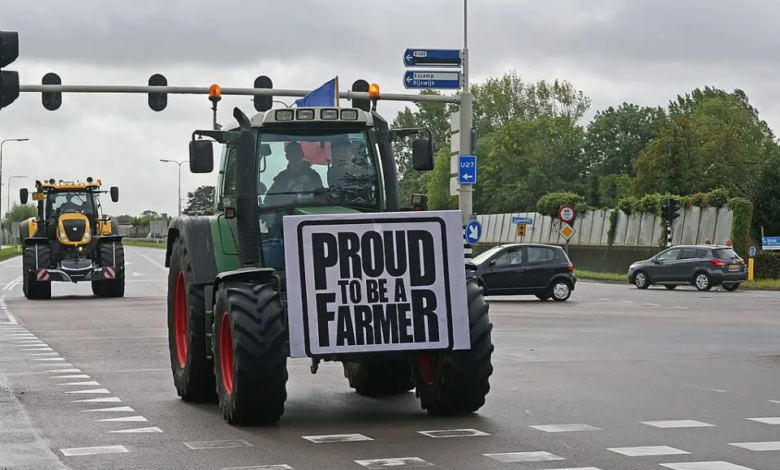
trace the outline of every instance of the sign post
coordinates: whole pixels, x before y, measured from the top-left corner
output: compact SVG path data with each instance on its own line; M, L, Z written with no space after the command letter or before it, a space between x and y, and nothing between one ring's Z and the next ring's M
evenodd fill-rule
M748 252L749 259L748 260L748 281L753 281L754 277L754 259L757 254L757 248L754 246L750 246Z

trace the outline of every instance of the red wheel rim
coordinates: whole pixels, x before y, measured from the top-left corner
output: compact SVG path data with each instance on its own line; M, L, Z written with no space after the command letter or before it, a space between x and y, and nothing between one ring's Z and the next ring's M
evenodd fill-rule
M438 362L433 354L427 353L419 353L417 356L417 362L420 378L424 384L429 385L433 384L435 382L438 372Z
M227 312L224 312L221 319L220 326L219 344L220 364L221 376L224 389L228 395L232 394L234 373L233 364L233 343L231 325Z
M174 296L174 325L176 346L178 363L183 370L186 365L188 330L187 307L187 296L184 276L183 272L179 272L177 278Z

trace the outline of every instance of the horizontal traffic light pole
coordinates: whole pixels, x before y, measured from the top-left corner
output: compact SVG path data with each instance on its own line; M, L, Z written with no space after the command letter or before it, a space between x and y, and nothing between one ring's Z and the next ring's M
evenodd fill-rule
M210 95L210 87L160 86L135 85L20 85L20 93L64 93L129 94L148 94L153 93L191 95ZM423 95L380 93L375 96L365 92L341 91L338 98L351 100L356 99L379 99L387 101L401 101L451 103L459 104L461 100L459 96ZM220 95L249 96L304 97L313 90L249 88L228 88L221 88Z

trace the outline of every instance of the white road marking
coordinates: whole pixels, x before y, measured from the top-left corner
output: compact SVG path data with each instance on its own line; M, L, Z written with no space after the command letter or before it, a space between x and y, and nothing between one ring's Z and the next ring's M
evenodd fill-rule
M150 262L154 265L165 271L168 271L168 268L167 268L161 263L142 253L138 253L140 254Z
M58 355L58 353L56 352L46 352L44 353L40 353L28 354L28 356L45 356ZM47 348L50 349L52 348Z
M0 307L8 320L6 325L17 325L18 323L17 319L8 311L7 306L5 302L5 294L0 297ZM4 289L5 291L8 287L8 284ZM0 265L4 263L0 263Z
M753 451L780 451L780 441L776 441L772 442L770 441L768 442L759 442L737 443L730 443L729 445L742 448Z
M749 420L771 425L780 425L780 417L768 417L764 418L746 418Z
M699 385L689 384L684 384L687 386L704 390L712 391L722 393L727 393L727 390L713 388L700 386Z
M47 347L27 348L22 350L25 351L53 351L53 349L47 346ZM28 345L23 345L26 346L30 346Z
M682 463L660 464L661 466L676 470L755 470L750 468L733 464L723 461L708 461L704 462L686 462Z
M53 376L50 378L63 379L75 379L79 378L79 379L83 378L86 379L90 378L90 376L86 374L74 374L70 375Z
M244 440L237 439L235 440L207 441L183 442L184 445L193 450L218 449L242 447L252 447L251 444Z
M608 448L607 450L631 457L644 456L682 455L691 453L686 451L667 446L641 446L639 447Z
M628 304L632 304L634 303L633 301L625 300L620 300L620 302Z
M769 402L776 403L776 404L780 404L780 400L769 400Z
M302 438L314 443L322 443L345 442L349 442L372 441L373 439L364 435L360 434L338 434L336 435L324 435L306 436L302 436Z
M65 361L65 359L60 357L56 357L58 358L43 358L35 359L35 361Z
M120 403L121 401L122 400L117 397L107 397L103 398L83 399L77 400L73 400L73 402L92 403Z
M659 304L651 303L645 303L641 305L644 306L657 307L661 307L660 306Z
M91 389L87 390L69 391L68 391L64 393L71 394L108 394L111 392L107 389L104 388L100 389Z
M70 368L66 369L59 369L49 370L45 372L54 373L78 373L83 372L79 369L75 368Z
M429 437L436 438L465 437L489 436L491 434L474 429L454 429L452 430L440 430L422 431L418 431L418 433Z
M108 433L162 433L163 431L158 427L146 427L144 428L140 428L128 429L122 430L108 431Z
M81 382L72 382L60 384L57 385L66 386L73 386L77 385L84 386L100 386L100 384L96 381L85 381Z
M65 457L74 456L80 456L95 455L106 454L125 453L130 452L124 446L119 445L115 446L103 446L95 447L73 448L60 449L60 451Z
M545 425L529 426L532 428L550 433L565 432L590 431L597 430L602 430L602 429L588 425L584 424L564 424L560 425Z
M641 422L644 424L655 427L662 428L680 428L703 427L711 427L715 425L693 420L670 420L668 421L657 421Z
M674 306L675 309L688 310L689 308L690 307L680 306Z
M111 418L95 420L101 422L146 422L148 421L145 417L141 416L125 416L127 417Z
M428 467L433 465L433 464L418 457L402 457L400 458L370 459L371 460L355 460L356 463L368 469L399 468Z
M295 470L291 466L284 464L279 464L277 465L265 465L257 466L235 467L224 468L220 470Z
M564 460L566 459L550 453L542 451L537 451L533 452L520 452L500 453L482 454L501 463L528 462L551 461Z
M129 406L121 406L117 407L101 408L86 410L82 410L82 412L134 412L133 408Z

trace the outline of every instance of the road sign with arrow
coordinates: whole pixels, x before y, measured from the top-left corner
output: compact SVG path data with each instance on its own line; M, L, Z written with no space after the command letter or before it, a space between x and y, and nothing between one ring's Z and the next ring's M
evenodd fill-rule
M472 220L465 226L465 239L470 246L475 244L480 240L482 228L480 223L476 220Z
M460 67L462 63L461 51L456 49L419 49L407 48L404 53L404 67L417 67L421 66L436 67Z
M459 155L458 178L458 184L476 184L477 178L477 159L475 155Z

